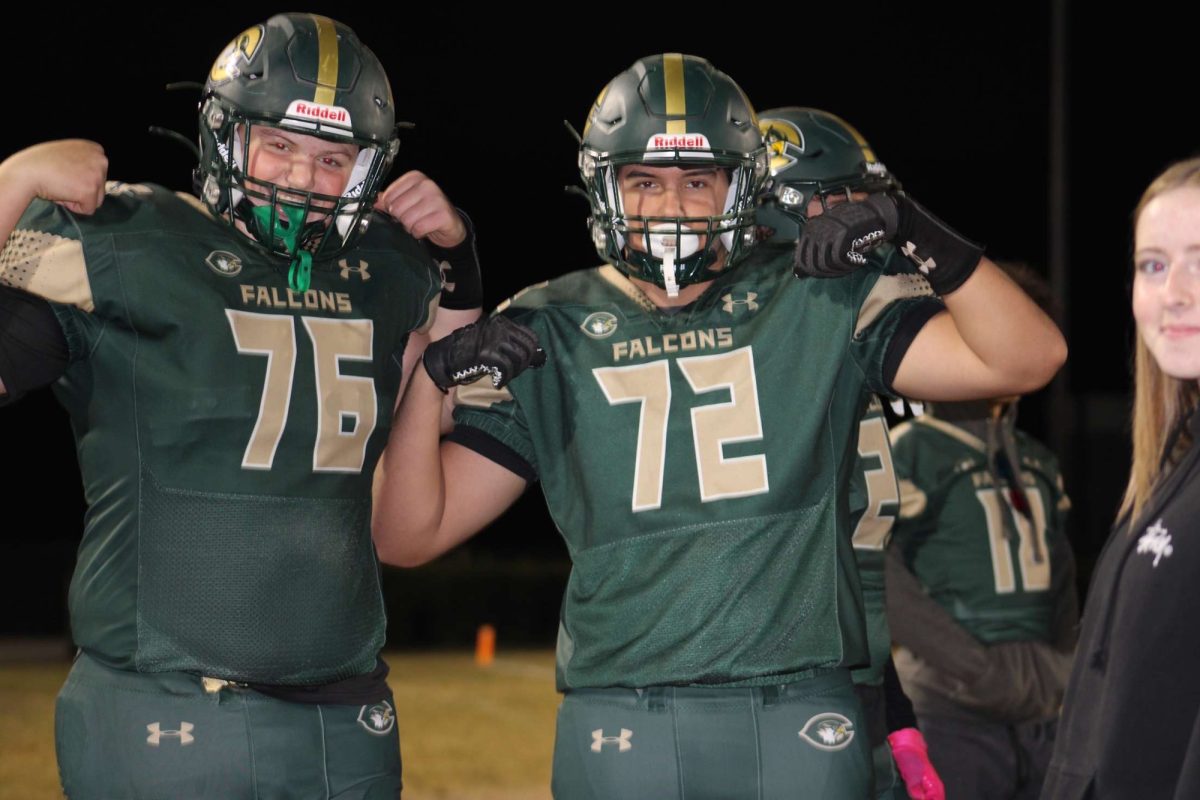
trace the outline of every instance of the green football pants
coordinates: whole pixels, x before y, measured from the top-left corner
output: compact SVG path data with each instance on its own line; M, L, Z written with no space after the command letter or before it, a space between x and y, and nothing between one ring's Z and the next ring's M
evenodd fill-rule
M862 800L870 794L872 764L870 746L847 671L839 670L787 685L746 688L677 687L589 689L567 691L559 710L552 785L556 800L612 799L763 800L786 798L821 800Z
M81 653L59 695L56 710L56 746L62 788L70 800L158 800L186 798L324 800L396 800L402 787L399 741L391 699L368 706L293 703L268 697L248 689L227 687L207 693L200 677L186 673L137 673L112 669Z

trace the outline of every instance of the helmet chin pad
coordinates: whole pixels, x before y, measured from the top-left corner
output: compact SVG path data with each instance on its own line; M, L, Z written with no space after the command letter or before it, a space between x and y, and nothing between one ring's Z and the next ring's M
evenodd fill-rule
M652 255L658 258L663 258L668 248L674 251L672 255L674 260L681 260L687 258L700 250L701 235L694 233L683 232L688 230L680 225L662 222L650 224L646 238L649 243L649 250Z

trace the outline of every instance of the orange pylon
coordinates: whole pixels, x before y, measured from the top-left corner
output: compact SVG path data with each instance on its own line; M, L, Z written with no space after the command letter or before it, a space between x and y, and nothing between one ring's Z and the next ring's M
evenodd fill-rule
M478 627L475 654L475 661L478 666L487 667L493 663L495 654L496 630L491 624L485 624Z

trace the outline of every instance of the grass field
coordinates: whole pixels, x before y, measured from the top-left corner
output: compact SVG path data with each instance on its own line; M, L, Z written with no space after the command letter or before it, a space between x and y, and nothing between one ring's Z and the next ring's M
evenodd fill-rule
M490 668L476 667L471 654L385 654L391 668L390 682L395 694L405 770L404 800L540 800L550 797L549 782L555 715L558 699L553 686L553 653L540 651L500 654ZM53 746L53 710L55 694L66 676L68 663L0 663L0 800L37 800L60 797Z

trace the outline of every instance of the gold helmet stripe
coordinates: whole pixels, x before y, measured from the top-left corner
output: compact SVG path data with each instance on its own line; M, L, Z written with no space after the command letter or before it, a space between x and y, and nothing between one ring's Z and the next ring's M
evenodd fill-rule
M666 113L671 116L682 116L687 114L683 55L678 53L663 54L663 65ZM666 134L682 134L687 132L686 120L682 119L667 121Z
M878 160L870 146L862 135L851 125L843 119L829 112L829 116L838 122L847 129L862 150L865 160L869 163L873 163Z
M338 80L338 43L335 25L331 19L313 14L312 17L317 28L318 48L317 86L312 102L324 105L335 105L336 91Z

